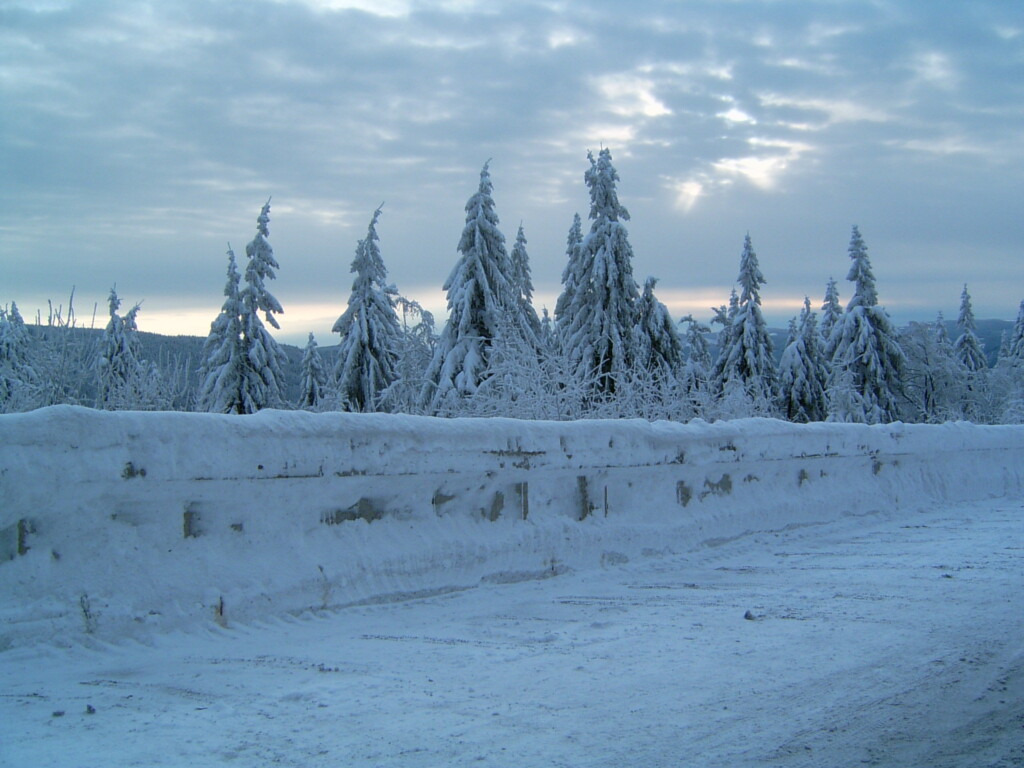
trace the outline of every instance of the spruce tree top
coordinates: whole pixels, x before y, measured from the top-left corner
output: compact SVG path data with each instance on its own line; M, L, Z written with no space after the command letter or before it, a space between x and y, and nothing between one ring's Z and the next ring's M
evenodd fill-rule
M520 224L517 234L516 240L511 253L512 277L514 282L514 290L527 302L532 301L533 287L527 251L526 246L527 242L522 224Z
M386 283L387 273L379 248L379 237L376 231L376 225L383 208L378 207L372 215L365 238L358 241L350 272L356 274L352 289L355 292L362 294L375 289L388 294L388 287Z
M875 280L867 252L867 248L859 232L858 226L853 225L851 239L848 251L852 264L846 279L855 283L853 295L847 308L848 310L857 306L870 307L876 306L878 302Z
M938 311L934 327L935 339L936 343L943 347L951 346L951 342L946 327L943 313Z
M984 354L984 346L975 333L976 325L969 293L965 283L961 296L961 302L957 324L960 334L956 340L955 347L957 357L971 372L977 372L987 367L987 361Z
M759 268L757 257L752 247L751 239L749 233L745 237L743 250L741 257L738 281L741 288L740 303L745 304L751 301L758 305L762 304L759 293L759 287L765 284L765 279Z
M116 289L112 288L108 297L109 313L111 318L115 317L118 310L121 304L121 300L116 293Z
M566 251L567 262L562 274L561 281L564 287L562 292L557 299L554 311L555 321L561 321L570 306L585 271L585 266L582 262L581 255L581 247L583 239L581 218L578 213L574 213L573 222L568 234Z
M968 292L967 285L965 282L961 296L961 303L957 323L958 328L963 332L969 331L974 333L977 329L971 302L971 298Z
M484 165L480 173L480 182L478 190L467 202L465 208L467 225L464 229L457 250L461 253L467 253L482 245L484 250L500 251L502 258L506 257L504 249L505 238L498 228L499 221L492 196L493 188L489 172L489 159ZM478 243L480 237L490 240L490 243Z
M229 243L227 254L228 258L227 277L227 281L223 292L225 297L237 302L239 294L240 276L237 267L235 254ZM236 315L240 314L239 308L233 305L229 310L226 303L223 311L233 313Z
M274 270L280 268L273 255L273 250L268 240L269 232L268 225L269 221L270 199L262 208L257 221L257 233L253 240L246 245L246 254L249 260L245 272L246 288L242 290L243 301L251 312L263 311L266 321L276 329L280 327L272 313L284 313L279 301L265 288L265 280L277 277Z
M629 212L619 203L616 190L616 183L619 179L618 173L612 165L610 149L601 149L597 161L589 151L587 155L592 167L585 172L585 182L590 189L591 199L590 219L597 220L602 218L612 221L629 221Z
M1024 300L1020 304L1018 314L1014 326L1011 330L1008 341L1006 357L1012 362L1017 363L1024 362Z

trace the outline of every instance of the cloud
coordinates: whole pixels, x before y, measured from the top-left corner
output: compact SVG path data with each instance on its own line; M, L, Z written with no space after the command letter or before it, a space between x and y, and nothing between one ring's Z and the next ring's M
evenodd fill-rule
M404 0L274 0L283 3L292 3L304 6L315 12L322 13L355 10L373 15L391 18L407 17L412 9L412 4Z
M349 288L348 263L374 205L388 201L379 231L391 276L407 292L442 283L453 262L465 205L489 156L502 226L526 225L538 292L558 293L566 233L574 211L587 211L586 150L609 145L622 178L620 196L631 212L638 272L660 274L659 293L688 289L687 281L706 281L715 254L732 253L744 230L779 238L788 277L768 285L788 297L820 292L825 232L841 258L851 220L858 220L884 244L897 236L931 250L937 231L960 248L977 241L986 254L1011 253L1024 234L1013 205L1024 177L1019 68L1024 52L1020 21L1003 3L981 2L956 9L859 1L805 4L694 1L685 5L639 0L627 9L612 1L426 3L421 0L258 0L247 3L94 1L89 3L7 3L0 32L0 173L0 267L9 297L25 305L67 286L46 287L56 273L102 300L113 279L153 317L169 312L154 301L203 300L219 308L225 242L245 245L262 201L273 194L272 241L281 262L278 296L285 304L342 302ZM955 303L967 268L962 261L942 264ZM1007 295L1024 279L1003 257Z
M597 77L594 83L595 89L603 99L605 108L615 114L624 117L658 117L672 114L670 109L654 95L655 84L651 80L631 74L614 74Z

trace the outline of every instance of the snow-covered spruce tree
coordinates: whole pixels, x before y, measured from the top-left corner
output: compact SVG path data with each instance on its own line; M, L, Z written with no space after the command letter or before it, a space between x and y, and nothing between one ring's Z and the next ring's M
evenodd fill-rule
M29 411L38 404L41 393L39 389L39 379L31 361L29 332L25 325L25 320L17 309L17 304L12 301L9 308L0 307L0 414L13 413L20 411Z
M246 365L242 336L242 308L240 296L240 278L234 253L229 244L228 253L227 281L224 290L225 299L221 311L211 324L210 332L204 343L202 362L199 369L200 383L197 404L198 410L219 413L244 413L243 387Z
M636 307L637 318L633 333L634 343L633 357L634 363L625 376L618 380L614 400L607 399L595 404L595 417L643 418L648 420L665 419L679 419L692 416L692 409L686 404L679 376L682 370L684 360L682 342L667 309L654 295L656 279L652 277L648 278Z
M592 224L589 232L580 245L580 272L575 277L575 287L559 322L564 328L562 335L563 349L573 372L588 400L604 400L614 397L619 382L625 378L635 363L636 342L634 330L640 291L632 276L632 252L624 222L629 219L628 211L619 203L615 184L620 179L612 164L610 151L602 148L597 159L588 153L591 166L584 176L590 191Z
M709 338L711 331L710 325L698 322L691 314L681 318L680 323L687 323L684 338L685 359L682 371L679 377L682 395L696 415L705 414L708 410L712 396L710 375L713 363Z
M583 237L581 220L579 214L575 212L572 225L568 233L566 250L567 262L562 274L561 282L564 288L556 301L554 312L556 332L560 332L564 325L567 329L568 324L564 319L567 311L572 303L578 286L584 278L585 267L581 254L581 248Z
M143 395L142 387L148 368L140 359L137 332L137 314L141 307L137 303L123 318L117 313L122 301L112 287L108 298L109 320L103 333L95 366L97 377L96 407L109 410L138 408Z
M983 344L976 334L977 327L972 307L970 294L965 283L961 296L961 301L957 323L957 327L960 333L955 343L955 352L957 357L969 372L976 373L987 368L988 364L984 352Z
M356 275L346 311L338 318L332 330L341 335L335 378L338 399L342 410L358 412L373 412L381 409L381 395L398 377L398 355L402 346L401 331L394 305L395 289L386 283L387 272L380 253L376 225L381 212L379 207L371 218L366 237L358 242L351 270Z
M38 377L30 361L30 340L27 328L15 302L12 301L8 310L0 306L0 413L13 412L32 409L39 395L38 388Z
M863 423L865 419L865 414L871 410L858 388L854 372L851 368L842 367L830 370L828 396L828 421L846 423Z
M298 405L299 409L318 411L327 398L327 389L328 377L313 334L309 333L307 345L304 349L301 365L301 373Z
M963 391L968 372L957 358L947 332L941 312L934 324L912 322L900 333L900 343L906 358L903 373L904 393L911 409L905 413L906 419L925 423L939 423L963 417Z
M211 324L211 330L204 345L203 362L200 367L199 409L210 412L247 414L282 404L281 388L283 381L282 365L287 358L265 328L259 316L260 311L274 328L280 327L273 313L283 313L279 303L265 287L265 280L274 278L278 266L268 239L268 228L270 204L268 199L257 220L257 234L246 247L248 261L245 272L245 286L240 289L240 279L233 250L228 248L228 279L224 290L225 300L221 312Z
M962 390L962 418L977 422L985 421L988 417L990 388L988 363L984 351L983 343L976 334L976 323L969 293L965 283L961 296L961 302L957 322L959 334L954 345L954 354L963 367L965 373Z
M473 393L459 400L459 415L481 417L502 417L532 419L553 419L558 417L553 405L551 380L545 373L537 348L529 342L513 326L514 318L503 319L490 348L488 374Z
M721 325L721 329L718 333L715 343L716 354L715 359L719 357L717 353L731 345L732 341L733 324L739 309L739 297L734 287L730 292L728 304L717 307L712 307L713 317L711 321L712 325L717 324ZM714 362L708 370L713 372Z
M1006 338L1006 346L1005 351L1001 351L1000 357L1004 363L1014 367L1019 367L1024 366L1024 301L1022 301L1019 308L1018 315L1012 329Z
M684 362L683 346L682 341L665 305L658 300L653 291L658 279L648 276L637 306L637 321L634 333L636 344L634 371L647 371L664 397L675 390Z
M879 306L874 277L866 247L858 228L854 225L848 252L852 262L847 279L854 283L854 292L841 318L830 335L825 354L830 362L830 390L841 382L853 388L856 398L844 397L846 401L862 408L863 412L845 412L841 420L871 423L887 423L899 419L899 398L902 394L902 380L905 357L900 345L897 332L884 309Z
M380 409L388 412L418 414L425 412L421 400L427 370L431 362L436 341L433 315L417 302L396 294L393 298L396 309L400 311L401 332L397 358L397 379L381 394Z
M520 224L510 257L512 290L518 299L523 322L531 333L525 338L539 340L541 333L540 320L532 304L533 286L528 253L526 247L527 242L522 224Z
M537 346L526 325L511 277L511 262L505 248L505 238L498 228L499 220L495 210L488 161L481 170L479 188L466 204L466 222L458 246L460 257L443 286L446 291L449 316L436 345L421 398L425 409L431 413L457 416L462 398L472 395L489 375L491 347L502 330L519 333Z
M787 333L783 348L783 350L795 342L798 337L800 317L794 317L789 320L787 328ZM801 315L803 314L803 310L801 310Z
M277 330L279 326L274 314L284 313L281 305L265 286L265 281L276 277L274 270L279 268L268 239L270 203L269 199L262 209L257 221L257 234L245 248L248 259L244 278L245 284L240 292L242 341L246 364L242 389L243 413L253 413L267 407L275 407L283 402L281 390L284 382L282 366L286 361L286 356L260 320L259 313L263 312L265 320Z
M783 351L779 366L779 383L782 415L790 421L804 423L826 420L828 413L828 405L826 393L828 375L824 357L823 343L817 326L816 315L812 312L809 298L805 298L804 306L801 312L793 339Z
M546 307L542 307L542 312L540 320L540 331L539 336L540 346L543 353L550 353L558 349L558 345L551 317Z
M1004 332L996 367L992 374L992 413L991 420L996 423L1013 424L1024 423L1024 301L1022 301L1013 327L1008 333Z
M822 312L822 320L820 326L820 332L823 342L826 346L835 326L841 318L843 311L839 299L839 295L836 282L831 276L827 284L823 303L821 308Z
M738 279L740 290L735 312L728 325L728 333L719 351L713 371L713 379L717 394L724 396L731 385L739 385L752 405L754 415L770 415L778 393L778 384L773 345L761 309L760 288L765 282L748 233L745 238Z

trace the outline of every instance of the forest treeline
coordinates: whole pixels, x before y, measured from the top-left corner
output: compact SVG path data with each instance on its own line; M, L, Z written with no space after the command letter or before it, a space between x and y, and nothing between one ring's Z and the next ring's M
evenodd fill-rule
M478 189L469 199L456 263L445 283L449 315L438 333L432 315L389 283L376 229L382 208L375 209L352 262L353 284L347 307L333 327L341 343L324 356L311 333L298 365L298 382L286 382L287 356L265 327L277 327L282 307L267 287L279 268L269 241L270 201L263 206L241 266L229 246L224 302L197 357L163 354L159 360L142 359L137 305L121 314L121 300L112 288L108 301L109 319L101 336L78 333L72 306L28 326L14 302L0 309L0 412L18 412L63 402L106 409L185 410L246 414L269 408L565 420L588 418L715 419L762 416L805 422L826 420L871 423L968 420L980 423L1024 423L1024 301L1014 325L1003 335L994 365L988 363L965 284L953 336L943 319L896 328L878 299L874 275L863 236L855 225L848 245L850 298L843 306L837 281L829 279L818 310L808 298L790 325L780 353L763 318L760 291L765 282L749 233L743 241L736 287L707 325L689 315L676 323L656 295L656 280L634 280L626 210L616 195L618 178L608 149L602 149L584 175L591 199L588 231L577 213L568 234L561 292L552 315L534 310L527 241L521 224L510 250L499 227L488 163L482 168Z

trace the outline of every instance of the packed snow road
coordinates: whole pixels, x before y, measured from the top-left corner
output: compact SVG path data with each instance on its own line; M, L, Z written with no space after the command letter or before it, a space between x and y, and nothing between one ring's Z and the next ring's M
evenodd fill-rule
M889 515L877 514L767 534L753 534L681 555L657 555L539 581L497 584L405 602L367 605L279 622L162 636L154 645L127 644L87 649L20 648L0 653L0 762L13 766L517 766L931 766L1024 766L1024 509L1018 501L1003 500Z

